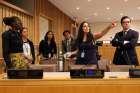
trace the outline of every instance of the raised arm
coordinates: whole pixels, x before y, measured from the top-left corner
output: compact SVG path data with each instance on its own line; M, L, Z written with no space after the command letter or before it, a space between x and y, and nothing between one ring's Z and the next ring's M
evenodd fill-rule
M109 29L110 30L116 26L116 22L113 22L107 26L103 31L92 34L94 35L94 39L96 40L100 38L106 34L108 31L109 33Z

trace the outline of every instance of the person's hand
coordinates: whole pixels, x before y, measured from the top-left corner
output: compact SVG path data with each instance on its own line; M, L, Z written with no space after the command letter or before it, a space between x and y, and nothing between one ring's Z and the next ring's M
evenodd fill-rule
M26 55L22 54L22 56L29 62L27 63L32 63L33 59L32 56L28 55Z
M124 45L130 42L131 41L124 41Z
M52 59L56 59L58 57L54 54L52 58Z
M64 54L64 58L68 58L71 57L72 53L70 52L68 52Z
M115 27L116 27L117 24L116 21L115 21L111 22L111 24L109 25L109 29L110 27L111 29Z

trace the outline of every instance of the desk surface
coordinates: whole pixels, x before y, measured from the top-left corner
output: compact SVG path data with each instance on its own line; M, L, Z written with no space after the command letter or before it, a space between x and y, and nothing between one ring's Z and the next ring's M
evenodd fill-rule
M0 93L140 93L139 89L140 87L140 79L136 78L128 78L128 72L124 72L106 73L105 74L106 77L102 79L71 79L69 75L69 72L46 72L48 73L44 73L44 75L43 79L7 79L4 74L0 76L1 77L0 82ZM107 78L111 76L116 76L118 75L123 77L115 78Z
M43 79L7 79L6 74L4 74L0 76L0 86L5 85L24 85L22 84L27 85L42 85L57 84L61 84L59 85L66 84L140 84L140 79L137 78L133 79L135 78L131 79L133 78L128 78L129 74L128 72L105 72L105 77L102 79L88 78L87 80L86 78L82 79L71 79L70 77L70 73L68 72L45 72L43 76ZM25 83L26 81L28 83ZM15 82L17 83L12 83ZM24 83L22 83L23 81Z

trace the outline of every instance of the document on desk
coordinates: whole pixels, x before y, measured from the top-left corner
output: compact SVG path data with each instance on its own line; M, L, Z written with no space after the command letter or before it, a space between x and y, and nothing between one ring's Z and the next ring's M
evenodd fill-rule
M104 76L105 79L110 78L121 78L119 79L124 78L129 78L129 72L105 72L105 78Z

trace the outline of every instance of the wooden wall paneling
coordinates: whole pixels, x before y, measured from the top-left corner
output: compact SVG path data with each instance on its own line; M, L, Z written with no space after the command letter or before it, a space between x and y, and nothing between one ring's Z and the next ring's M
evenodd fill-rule
M41 12L44 13L45 13L45 8L44 7L45 3L43 2L46 0L41 0L41 4L40 2L41 6Z
M9 8L9 16L12 16L12 13L13 9Z
M35 38L34 34L33 23L33 19L29 17L28 23L29 33L29 37L33 42L34 40L34 36Z
M140 64L140 46L137 46L136 49L137 56L139 64Z
M4 64L3 58L0 58L0 74L3 74L4 72L5 65Z
M3 31L2 30L2 18L3 20L2 15L2 6L0 4L0 36L1 36ZM0 59L2 56L2 39L0 39Z
M6 15L7 17L10 16L9 8L5 8Z
M35 39L35 45L38 45L39 43L39 16L41 7L40 2L40 0L35 0L35 13L34 20L35 24L34 22L35 27L34 25L35 34L34 32L36 38Z
M35 36L36 36L35 40L35 44L38 45L39 43L39 18L40 14L43 15L47 16L47 17L52 19L52 25L49 25L49 29L53 29L51 30L54 31L55 35L55 38L58 48L60 44L61 46L62 36L63 38L62 32L64 31L65 27L68 29L72 28L71 27L71 22L73 22L68 20L72 20L67 16L60 10L47 0L35 0L35 10L36 8L35 15L35 27L36 25L35 30ZM50 21L49 23L51 23ZM66 21L66 25L65 23Z
M28 16L24 15L25 19L25 27L28 27Z
M107 59L111 61L112 63L114 56L114 55L116 48L112 46L109 44L104 44L103 46L99 46L99 54L101 54L101 59ZM140 46L137 46L136 49L136 51L138 59L139 65L140 63Z
M113 60L114 55L115 51L115 47L114 47L109 44L104 44L103 46L99 46L99 54L101 55L101 59L106 59L112 62Z
M16 10L12 9L12 16L15 16L15 11Z
M5 11L6 7L2 6L2 20L5 16L6 18L6 14ZM2 21L2 31L3 33L6 29L6 27Z
M18 12L20 11L15 10L15 16L19 17L18 16Z
M28 37L31 41L32 39L32 33L31 29L30 22L31 21L29 15L27 18L27 25L28 29L27 27L28 31Z
M64 15L61 11L61 16L60 14L61 18L60 20L61 20L60 26L61 24L60 29L60 33L59 31L60 34L60 38L61 36L60 41L60 45L63 38L63 34L62 34L64 30L64 26L65 26L64 22L65 18L64 20Z
M25 26L26 28L25 21L26 23L25 19L25 15L23 13L23 26Z
M32 39L33 43L34 43L36 35L35 37L35 33L34 24L34 19L32 18L30 18L30 28L33 28L30 30L32 33Z

